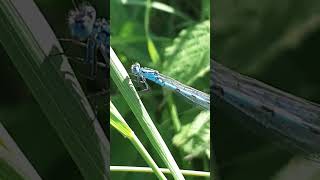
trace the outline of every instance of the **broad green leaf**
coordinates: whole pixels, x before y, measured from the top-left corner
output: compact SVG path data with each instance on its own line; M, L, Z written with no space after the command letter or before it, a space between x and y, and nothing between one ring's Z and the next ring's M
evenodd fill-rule
M163 66L163 73L176 79L187 84L192 84L194 81L208 73L210 69L210 21L205 21L194 26L181 31L178 37L174 40L172 45L168 46L165 50L165 58L164 58L166 62Z
M195 119L192 123L187 124L183 126L180 132L174 136L173 141L174 144L179 147L183 149L183 151L187 154L184 158L189 159L196 157L201 157L205 155L209 158L210 158L210 112L208 111L202 111Z

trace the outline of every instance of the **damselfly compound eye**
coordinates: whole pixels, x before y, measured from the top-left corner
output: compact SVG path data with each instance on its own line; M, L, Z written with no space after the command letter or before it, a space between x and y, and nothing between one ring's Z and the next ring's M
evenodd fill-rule
M83 63L91 65L91 74L89 79L95 79L97 67L105 68L107 64L98 62L96 51L100 49L104 57L109 57L108 53L110 52L105 49L109 49L110 39L110 31L107 22L104 18L100 18L96 19L96 10L88 3L83 3L79 6L77 6L74 0L72 1L75 9L70 10L68 16L68 23L70 32L72 37L71 42L76 42L86 47L86 58L81 60ZM85 41L85 45L81 42L78 41ZM63 40L70 41L69 39L65 39ZM99 23L103 21L105 23Z
M80 7L75 10L71 10L69 13L68 20L69 27L72 37L81 41L85 40L89 37L93 30L93 26L96 20L96 12L94 8L91 5L87 4L81 4Z
M140 64L138 63L136 63L131 66L131 70L133 74L138 74L140 68Z

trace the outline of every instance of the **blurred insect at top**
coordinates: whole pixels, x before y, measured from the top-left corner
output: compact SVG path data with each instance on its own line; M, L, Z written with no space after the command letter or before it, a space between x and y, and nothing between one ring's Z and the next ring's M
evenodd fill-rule
M100 18L96 19L96 10L91 5L87 3L82 3L79 7L75 7L75 9L69 11L68 22L68 23L72 38L82 41L84 41L90 39L95 40L97 47L101 46L102 45L109 46L109 42L110 32L109 25L105 19L104 18Z

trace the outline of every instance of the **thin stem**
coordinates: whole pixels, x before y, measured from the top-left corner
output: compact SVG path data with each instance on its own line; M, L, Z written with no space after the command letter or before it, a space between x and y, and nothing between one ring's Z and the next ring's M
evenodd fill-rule
M110 171L115 172L128 172L145 173L153 173L153 171L151 168L147 167L140 167L122 166L110 166ZM205 177L210 177L210 172L201 171L187 170L181 170L182 174L188 176ZM169 169L165 168L160 168L161 172L166 173L164 174L169 174L171 173Z

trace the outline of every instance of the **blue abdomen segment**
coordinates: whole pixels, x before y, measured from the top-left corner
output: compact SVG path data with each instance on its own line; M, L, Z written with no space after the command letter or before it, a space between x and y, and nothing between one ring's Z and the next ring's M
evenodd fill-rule
M164 84L164 87L170 89L183 96L187 99L193 103L198 105L205 109L210 109L210 96L207 94L193 88L189 86L187 86L175 80L163 75L159 75L161 80Z
M210 96L207 94L185 85L169 77L163 75L154 70L146 68L141 68L139 67L136 73L137 74L142 77L149 80L154 82L161 86L174 91L178 93L194 103L197 104L205 109L210 109Z
M159 78L159 77L158 73L154 72L148 72L148 70L146 70L142 68L141 67L141 72L143 77L147 79L156 83L161 86L166 86L165 82L163 82L163 80Z

